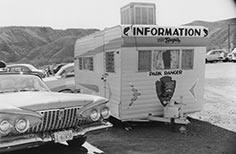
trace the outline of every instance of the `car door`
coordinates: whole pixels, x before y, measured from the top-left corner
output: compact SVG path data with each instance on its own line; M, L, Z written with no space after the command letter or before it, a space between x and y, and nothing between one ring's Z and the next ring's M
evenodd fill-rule
M59 76L55 76L56 80L54 80L46 82L46 83L51 90L53 91L62 92L66 90L71 90L72 92L75 88L75 84L74 71L74 66L70 66L72 67L69 67L64 70L59 74L57 75Z
M219 51L214 51L210 54L211 60L211 61L215 61L219 60Z

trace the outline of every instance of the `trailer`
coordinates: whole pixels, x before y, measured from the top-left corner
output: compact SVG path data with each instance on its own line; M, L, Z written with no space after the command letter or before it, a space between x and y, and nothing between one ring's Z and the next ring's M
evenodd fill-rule
M191 113L197 112L201 110L203 106L205 62L206 45L208 42L208 28L197 26L163 27L155 25L119 25L114 27L105 29L83 38L78 39L75 44L74 54L75 58L75 81L76 87L83 93L94 94L108 98L112 116L122 121L155 121L172 122L184 124L188 123L186 116Z

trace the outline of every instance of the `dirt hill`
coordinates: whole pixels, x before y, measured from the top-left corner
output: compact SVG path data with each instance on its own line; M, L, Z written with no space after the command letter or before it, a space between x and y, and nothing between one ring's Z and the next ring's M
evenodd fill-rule
M3 60L7 62L29 62L36 65L65 62L72 60L75 40L79 38L98 31L98 29L76 29L56 30L49 27L22 27L4 27L0 28L0 60ZM63 58L66 56L68 58Z
M190 23L189 23L185 25L200 26L204 26L208 28L209 30L210 43L207 48L209 49L207 50L222 48L224 48L228 50L228 31L230 28L230 41L231 47L232 49L236 47L236 18L231 18L233 19L222 20L214 22L200 21L194 21Z

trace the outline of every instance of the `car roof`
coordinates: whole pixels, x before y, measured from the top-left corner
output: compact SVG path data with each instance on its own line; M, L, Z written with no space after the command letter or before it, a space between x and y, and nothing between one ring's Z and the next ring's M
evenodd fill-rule
M218 51L222 51L226 52L226 50L224 49L216 49L208 51L209 52Z
M62 66L56 74L57 75L61 73L62 71L62 70L66 69L75 65L74 63L69 63L67 64L63 66Z
M20 66L24 66L30 68L32 70L37 70L33 65L29 64L21 63L23 64L10 64L5 67L9 67Z

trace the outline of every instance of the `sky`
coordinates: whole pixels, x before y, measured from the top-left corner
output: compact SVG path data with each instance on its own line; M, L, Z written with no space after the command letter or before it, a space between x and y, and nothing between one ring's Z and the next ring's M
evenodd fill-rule
M235 0L0 0L0 27L11 26L36 26L51 27L54 29L83 28L97 28L101 30L107 27L112 27L120 24L120 8L125 5L131 2L144 2L155 3L156 7L156 20L158 25L163 26L176 26L194 21L194 20L215 21L232 18L236 18L236 9Z

